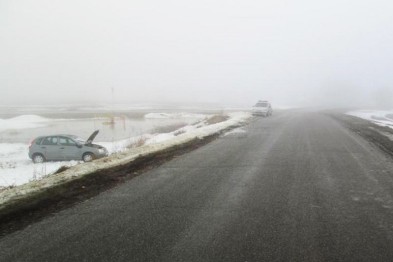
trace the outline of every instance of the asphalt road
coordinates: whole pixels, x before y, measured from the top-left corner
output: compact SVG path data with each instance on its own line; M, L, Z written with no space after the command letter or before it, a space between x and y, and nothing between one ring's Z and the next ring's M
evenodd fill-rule
M270 118L257 118L240 133L235 133L224 136L205 146L173 160L154 170L150 171L100 195L0 239L0 261L271 261L393 261L393 159L357 135L350 132L328 116L312 112L293 111L277 114Z

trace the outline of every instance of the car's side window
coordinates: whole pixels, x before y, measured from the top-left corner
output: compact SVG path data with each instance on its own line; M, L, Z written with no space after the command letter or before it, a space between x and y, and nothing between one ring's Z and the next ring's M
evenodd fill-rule
M76 146L76 144L72 139L68 138L68 145L71 146Z
M42 145L57 145L58 141L58 138L56 137L45 137L45 138L42 143Z
M66 146L76 146L76 143L72 140L70 138L64 137L59 137L59 141L61 145Z
M60 145L63 145L67 146L68 144L67 138L63 137L59 137L59 141Z

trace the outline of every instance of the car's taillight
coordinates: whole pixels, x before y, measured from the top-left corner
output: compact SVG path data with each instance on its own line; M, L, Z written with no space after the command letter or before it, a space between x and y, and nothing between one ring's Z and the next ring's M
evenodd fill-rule
M34 142L34 139L29 142L29 146L28 147L30 148Z

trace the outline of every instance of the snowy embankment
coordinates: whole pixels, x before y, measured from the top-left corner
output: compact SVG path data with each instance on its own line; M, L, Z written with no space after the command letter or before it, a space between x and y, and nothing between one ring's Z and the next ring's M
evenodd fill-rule
M58 186L96 172L108 170L117 166L125 165L141 157L153 155L171 148L191 142L197 139L202 139L220 133L225 130L241 126L251 117L250 113L242 112L238 112L229 114L229 119L223 122L207 125L203 122L193 125L186 126L170 133L153 135L149 135L142 139L144 145L137 147L128 147L130 140L125 140L116 142L114 153L111 156L88 163L76 164L79 162L70 163L71 167L63 172L54 174L46 175L39 179L35 179L25 184L5 189L0 192L0 205L4 208L11 205L19 200L31 197L53 187ZM135 142L141 141L141 137L131 139ZM58 162L60 166L64 166L64 162ZM57 163L48 163L52 165Z
M355 111L350 111L345 114L361 118L372 122L378 125L382 126L386 126L392 128L393 128L393 110L388 111L368 110L359 110Z
M28 157L28 143L18 143L0 142L0 188L18 186L51 174L63 166L70 167L81 163L81 161L72 161L48 162L41 164L34 164ZM10 131L18 133L22 130L28 130L32 128L39 128L51 125L55 122L60 122L64 119L50 119L35 115L24 115L7 119L0 119L0 131ZM172 137L173 133L165 134L146 133L139 136L133 136L126 139L110 142L94 142L107 148L110 154L123 151L129 148L148 143L156 143ZM208 115L185 113L151 113L144 116L148 119L175 119L180 120L188 118L199 122L203 124L203 120L210 116ZM191 124L181 129L194 128ZM8 141L1 136L1 140ZM191 122L189 120L185 122Z

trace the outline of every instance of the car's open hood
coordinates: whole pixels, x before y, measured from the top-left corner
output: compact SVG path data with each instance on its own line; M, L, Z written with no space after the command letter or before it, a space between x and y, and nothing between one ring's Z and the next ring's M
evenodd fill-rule
M91 144L99 132L99 130L95 130L97 131L94 131L86 141L85 143L86 145Z

